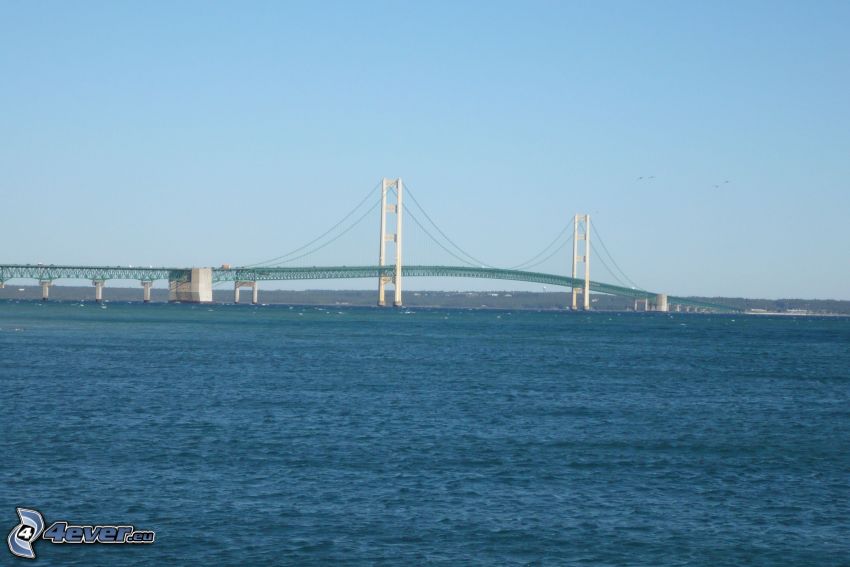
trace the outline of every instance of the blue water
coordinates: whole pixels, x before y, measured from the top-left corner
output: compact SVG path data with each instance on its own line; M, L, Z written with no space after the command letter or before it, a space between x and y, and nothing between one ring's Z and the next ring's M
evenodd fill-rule
M111 304L104 310L93 304L1 302L0 323L0 564L28 564L5 552L5 535L17 524L16 505L39 510L47 519L82 524L125 524L156 531L156 543L146 546L36 544L37 565L443 564L448 565L849 565L850 557L850 319L691 315L330 308Z

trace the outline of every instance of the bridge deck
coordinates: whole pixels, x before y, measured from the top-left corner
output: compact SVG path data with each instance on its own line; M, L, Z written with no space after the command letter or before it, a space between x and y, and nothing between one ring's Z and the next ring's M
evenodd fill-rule
M112 280L110 279L147 281L166 280L184 281L190 272L189 268L100 266L74 266L10 264L0 266L0 282L18 278L50 281L61 279ZM376 278L380 275L391 276L394 270L394 266L341 266L313 267L254 267L213 268L213 281L265 281ZM492 268L431 265L404 265L401 274L405 277L456 277L519 281L563 287L581 287L584 281L566 276L537 272ZM656 298L654 292L592 281L589 286L592 291L640 300ZM724 310L734 310L725 306L682 297L668 296L669 303Z

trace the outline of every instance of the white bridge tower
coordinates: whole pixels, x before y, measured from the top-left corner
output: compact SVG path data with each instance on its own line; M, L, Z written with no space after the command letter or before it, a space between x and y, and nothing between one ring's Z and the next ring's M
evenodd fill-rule
M402 306L402 251L403 183L401 178L393 179L383 178L382 182L379 266L384 267L387 261L386 254L386 242L394 242L395 254L394 258L395 264L393 275L379 274L378 301L378 306L385 306L385 285L391 283L394 288L394 298L393 305L397 307ZM394 232L387 233L387 214L395 214L395 223ZM388 195L395 195L394 203L388 203Z
M577 295L581 290L583 297L583 310L590 310L590 218L590 214L579 215L578 213L574 218L573 257L571 274L573 279L577 279L578 267L579 262L583 264L583 279L584 277L583 289L572 286L571 299L571 310L577 310ZM584 240L584 253L579 256L579 240Z

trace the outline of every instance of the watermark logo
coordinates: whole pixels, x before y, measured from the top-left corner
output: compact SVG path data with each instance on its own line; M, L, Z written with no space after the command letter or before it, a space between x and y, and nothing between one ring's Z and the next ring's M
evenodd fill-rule
M33 549L33 545L44 529L45 522L42 516L38 511L22 508L17 508L17 512L20 522L10 533L7 540L10 551L16 556L31 559L35 559L35 553Z
M65 521L56 521L46 529L43 517L38 511L24 508L16 508L20 522L10 533L7 540L10 551L14 556L30 559L36 559L34 544L39 538L55 544L152 544L155 540L155 531L136 530L133 525L72 525Z

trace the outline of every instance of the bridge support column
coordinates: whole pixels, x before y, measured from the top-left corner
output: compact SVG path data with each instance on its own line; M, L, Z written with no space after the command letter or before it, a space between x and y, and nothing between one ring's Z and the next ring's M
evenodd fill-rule
M669 310L668 302L668 298L667 294L661 293L656 295L656 299L655 304L656 310L662 312L668 312Z
M571 310L578 310L577 295L581 289L583 297L583 310L590 310L590 214L581 215L577 214L574 218L573 259L572 262L572 279L578 278L578 264L583 263L584 279L583 288L572 287L571 298ZM579 255L578 240L584 240L584 253Z
M143 288L143 302L148 304L151 300L151 290L153 282L151 281L142 281L141 284Z
M252 288L252 304L258 304L258 281L234 281L234 303L238 304L240 301L240 289L243 287L248 287Z
M41 286L42 290L42 301L48 301L49 295L49 288L53 285L51 280L40 280L39 282Z
M388 275L382 270L379 276L378 299L378 306L386 306L385 289L386 284L391 283L394 288L394 297L393 306L402 307L402 230L403 208L403 183L401 177L394 180L383 178L382 184L379 260L379 266L383 268L386 264L386 242L393 242L395 246L395 264L392 275ZM387 214L395 214L396 218L395 225L395 232L387 234ZM396 197L395 203L387 203L388 193L394 193Z
M104 280L92 280L92 284L95 288L95 301L100 304L103 300L103 294Z
M180 278L178 279L169 280L169 301L185 302L190 303L207 303L212 302L212 268L193 268L181 274L174 274Z

